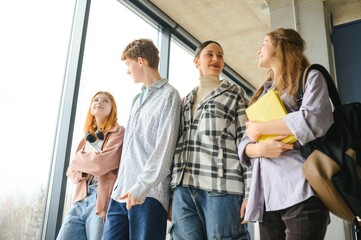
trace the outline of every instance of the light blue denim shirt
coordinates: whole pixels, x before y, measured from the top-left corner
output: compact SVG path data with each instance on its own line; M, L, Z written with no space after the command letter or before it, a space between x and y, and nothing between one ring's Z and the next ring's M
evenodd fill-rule
M248 178L246 182L246 187L250 187L249 191L248 202L245 218L246 221L262 221L263 217L264 206L266 211L274 211L283 209L290 207L307 199L315 194L308 183L302 171L302 165L305 159L301 155L299 150L299 144L303 145L325 134L333 122L332 108L329 98L326 81L320 72L316 70L312 70L308 75L306 86L301 106L295 106L293 98L287 98L286 94L282 94L281 98L288 112L284 119L291 132L296 136L298 140L295 144L295 149L287 151L278 158L260 158L250 159L245 154L245 147L251 142L245 132L238 149L241 164L245 166L252 166L251 173L247 174ZM265 90L263 94L271 88L270 84L264 85Z
M179 129L181 109L181 100L178 91L168 83L166 79L161 79L149 87L147 95L142 104L139 94L134 99L130 115L125 133L125 137L118 176L111 196L115 201L122 202L118 199L125 194L130 193L143 202L147 196L158 200L162 204L167 212L170 194L171 166Z

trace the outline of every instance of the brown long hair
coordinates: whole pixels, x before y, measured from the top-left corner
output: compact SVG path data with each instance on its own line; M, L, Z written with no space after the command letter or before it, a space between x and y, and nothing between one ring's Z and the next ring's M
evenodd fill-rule
M280 93L285 92L290 96L292 96L296 99L298 91L299 84L299 80L303 70L310 64L304 53L306 46L305 42L297 31L290 29L279 28L267 34L269 36L273 45L275 49L275 53L274 58L277 64L278 69L281 73L281 79L273 79L274 73L272 68L268 73L266 81L274 81L273 84L278 90ZM264 89L262 85L255 93L250 100L250 104L256 101Z
M110 100L111 104L111 110L107 120L101 128L104 133L117 124L117 108L116 103L114 98L109 92L105 91L97 91L99 92L95 93L91 99L90 104L87 115L84 128L84 133L86 134L89 132L94 135L97 128L95 117L91 114L91 106L93 101L96 96L100 94L104 94L108 96Z

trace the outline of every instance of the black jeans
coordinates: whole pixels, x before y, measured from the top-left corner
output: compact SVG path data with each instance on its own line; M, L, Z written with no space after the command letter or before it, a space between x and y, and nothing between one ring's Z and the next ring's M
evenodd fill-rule
M330 222L330 218L328 210L318 197L311 197L305 201L283 210L276 211L264 212L263 222L259 224L261 240L284 240L282 239L291 240L323 240L327 229L327 226Z

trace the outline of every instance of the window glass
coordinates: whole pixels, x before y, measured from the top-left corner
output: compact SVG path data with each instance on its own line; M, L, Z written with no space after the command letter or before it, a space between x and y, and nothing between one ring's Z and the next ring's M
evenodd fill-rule
M77 124L74 131L78 129L82 132L86 115L90 102L91 97L99 90L108 91L115 97L118 109L118 123L125 126L133 97L141 90L142 84L135 84L132 78L127 73L127 69L124 62L120 58L122 52L128 43L137 38L150 38L157 46L158 30L153 27L117 1L109 0L105 1L101 0L92 1L90 12L81 79L78 103L77 116ZM82 137L82 133L77 136Z
M172 38L171 43L170 52L169 75L169 81L179 92L182 98L186 96L193 88L199 85L199 73L193 62L194 58L193 53L182 46L178 42Z
M0 125L2 126L0 142L2 153L0 160L0 239L41 239L41 233L46 202L47 188L50 171L60 103L72 24L75 1L22 0L18 1L0 1L0 31L1 35L0 48L0 57L1 67L0 76L1 82L0 95L2 99Z
M108 91L113 95L117 103L118 115L118 123L123 126L126 127L132 101L134 96L141 91L142 84L135 84L132 78L127 73L127 69L125 64L120 58L122 52L128 43L137 38L150 38L157 46L159 33L157 29L152 26L134 13L122 4L117 1L111 0L94 0L91 3L88 27L87 32L79 94L73 136L71 159L80 140L84 137L83 130L86 116L92 96L99 91ZM70 181L67 181L67 191L64 212L64 217L72 203L71 202L72 194L75 188L74 184Z

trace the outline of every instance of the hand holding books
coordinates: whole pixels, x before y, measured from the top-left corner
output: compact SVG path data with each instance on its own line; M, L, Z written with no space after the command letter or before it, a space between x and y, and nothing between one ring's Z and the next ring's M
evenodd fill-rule
M287 112L281 100L277 91L274 90L270 90L249 107L245 110L249 120L255 122L262 122L275 120L280 119L285 116ZM284 138L281 142L289 144L296 142L297 138L293 135L289 135L288 137ZM258 143L264 141L267 139L272 138L279 135L263 135L258 139Z

